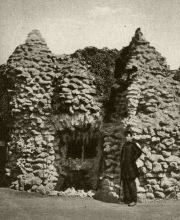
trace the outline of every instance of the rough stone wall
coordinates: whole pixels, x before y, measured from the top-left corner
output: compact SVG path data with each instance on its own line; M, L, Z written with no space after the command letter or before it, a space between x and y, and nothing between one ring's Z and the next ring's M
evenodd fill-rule
M53 90L52 85L53 79L55 75L54 71L53 56L41 35L38 31L34 30L29 34L25 44L18 46L8 60L7 64L6 75L8 79L8 83L9 87L8 90L11 94L11 102L10 102L13 119L13 125L11 131L11 141L8 143L9 147L8 157L9 156L7 167L8 176L14 181L12 185L15 189L26 190L32 189L37 191L42 188L42 184L46 185L48 188L52 189L56 180L57 180L58 175L54 166L54 151L53 144L55 129L50 120L50 116L52 111L51 98Z
M173 79L164 58L145 40L140 30L138 28L128 47L124 48L121 52L117 60L115 73L116 81L114 88L116 94L113 98L114 102L113 112L111 116L112 123L106 126L104 134L104 141L105 167L103 177L102 189L99 193L99 197L109 197L109 200L116 201L118 197L118 171L120 174L119 156L123 143L123 139L122 135L125 130L129 130L133 132L134 138L141 146L145 154L143 154L137 163L140 168L141 174L138 184L139 200L145 199L162 198L175 195L179 192L180 184L179 170L180 162L180 101L180 86L179 82Z
M52 115L51 119L58 133L56 136L55 141L57 143L56 163L59 167L60 177L59 183L57 189L63 188L69 186L89 188L93 188L96 189L96 183L98 179L99 163L101 155L101 149L99 144L100 138L99 128L101 127L103 113L101 110L102 102L100 102L96 92L95 78L92 73L88 71L84 63L80 63L77 59L67 55L65 58L57 58L57 61L62 67L59 73L60 76L57 74L57 79L54 83L54 94L52 100L53 115ZM69 182L64 182L65 176L69 175ZM80 175L78 179L82 178L82 180L76 180L75 175Z
M89 189L97 189L98 180L102 181L102 188L95 196L107 201L117 201L122 194L120 183L120 154L124 141L124 130L132 130L135 139L141 146L144 152L138 163L141 173L138 183L139 199L145 199L162 198L175 195L179 191L180 181L179 173L180 169L180 113L180 88L178 71L175 73L170 71L164 58L145 39L138 28L130 44L119 52L115 50L111 51L106 48L100 50L91 47L80 50L71 55L58 56L51 53L38 30L34 30L29 34L25 44L18 46L3 69L0 79L6 80L7 88L0 89L0 100L7 92L7 97L11 97L10 103L12 118L10 142L8 144L8 162L6 168L7 174L12 182L11 187L21 190L28 190L46 193L55 189L60 190L71 186ZM4 111L0 109L1 119L3 119L2 115Z
M10 103L12 116L11 135L8 152L8 162L6 167L7 175L12 183L11 187L17 189L44 192L52 190L56 188L60 189L68 186L72 186L76 174L82 176L87 180L85 187L97 189L98 174L101 155L101 136L99 131L104 113L102 98L97 94L96 81L96 77L88 69L87 63L72 56L64 55L61 56L53 55L47 46L39 31L33 30L28 36L25 44L18 46L8 60L6 70L4 74L7 81L8 88L5 90L11 98ZM82 185L86 183L76 183L78 184Z

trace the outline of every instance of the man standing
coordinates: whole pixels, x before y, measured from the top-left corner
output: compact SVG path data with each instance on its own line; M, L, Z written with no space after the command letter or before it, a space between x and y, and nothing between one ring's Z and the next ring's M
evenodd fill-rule
M135 179L139 176L139 172L136 164L136 160L141 156L142 152L142 150L138 147L137 143L133 142L132 134L130 131L126 131L124 134L126 139L126 142L123 146L121 153L121 158L120 156L121 162L121 179L123 182L124 199L123 200L124 203L130 205L128 206L133 206L137 204L137 189Z

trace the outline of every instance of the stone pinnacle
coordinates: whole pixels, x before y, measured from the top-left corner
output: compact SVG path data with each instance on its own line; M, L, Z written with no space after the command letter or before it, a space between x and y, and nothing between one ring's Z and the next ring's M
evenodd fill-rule
M37 40L42 40L40 41L44 40L43 41L45 40L43 39L41 34L39 30L34 29L34 30L31 31L28 35L26 41Z
M135 32L135 34L132 40L135 41L137 41L144 42L142 41L146 42L146 40L143 35L140 28L137 28Z

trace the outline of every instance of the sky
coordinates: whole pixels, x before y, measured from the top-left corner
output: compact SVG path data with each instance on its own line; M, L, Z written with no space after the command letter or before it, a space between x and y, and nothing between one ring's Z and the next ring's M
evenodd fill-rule
M79 49L82 49L88 46L94 46L98 48L108 47L110 49L115 48L119 50L128 45L132 38L137 28L140 27L144 36L156 49L162 56L166 57L167 62L171 69L177 69L180 65L180 0L0 0L0 64L5 63L17 46L24 43L29 32L37 28L41 33L51 51L55 54L69 54Z

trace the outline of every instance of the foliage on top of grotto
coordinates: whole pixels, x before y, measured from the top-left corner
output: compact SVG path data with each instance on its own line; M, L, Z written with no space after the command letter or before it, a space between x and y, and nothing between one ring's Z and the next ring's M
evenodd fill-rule
M88 70L95 75L96 79L97 91L99 94L103 94L103 99L104 103L108 103L106 102L108 101L110 96L111 88L114 82L114 76L115 62L118 56L119 52L117 49L109 49L106 47L99 49L95 47L87 47L81 50L77 50L73 55L72 53L72 57L75 57L81 61L84 61L88 66Z

